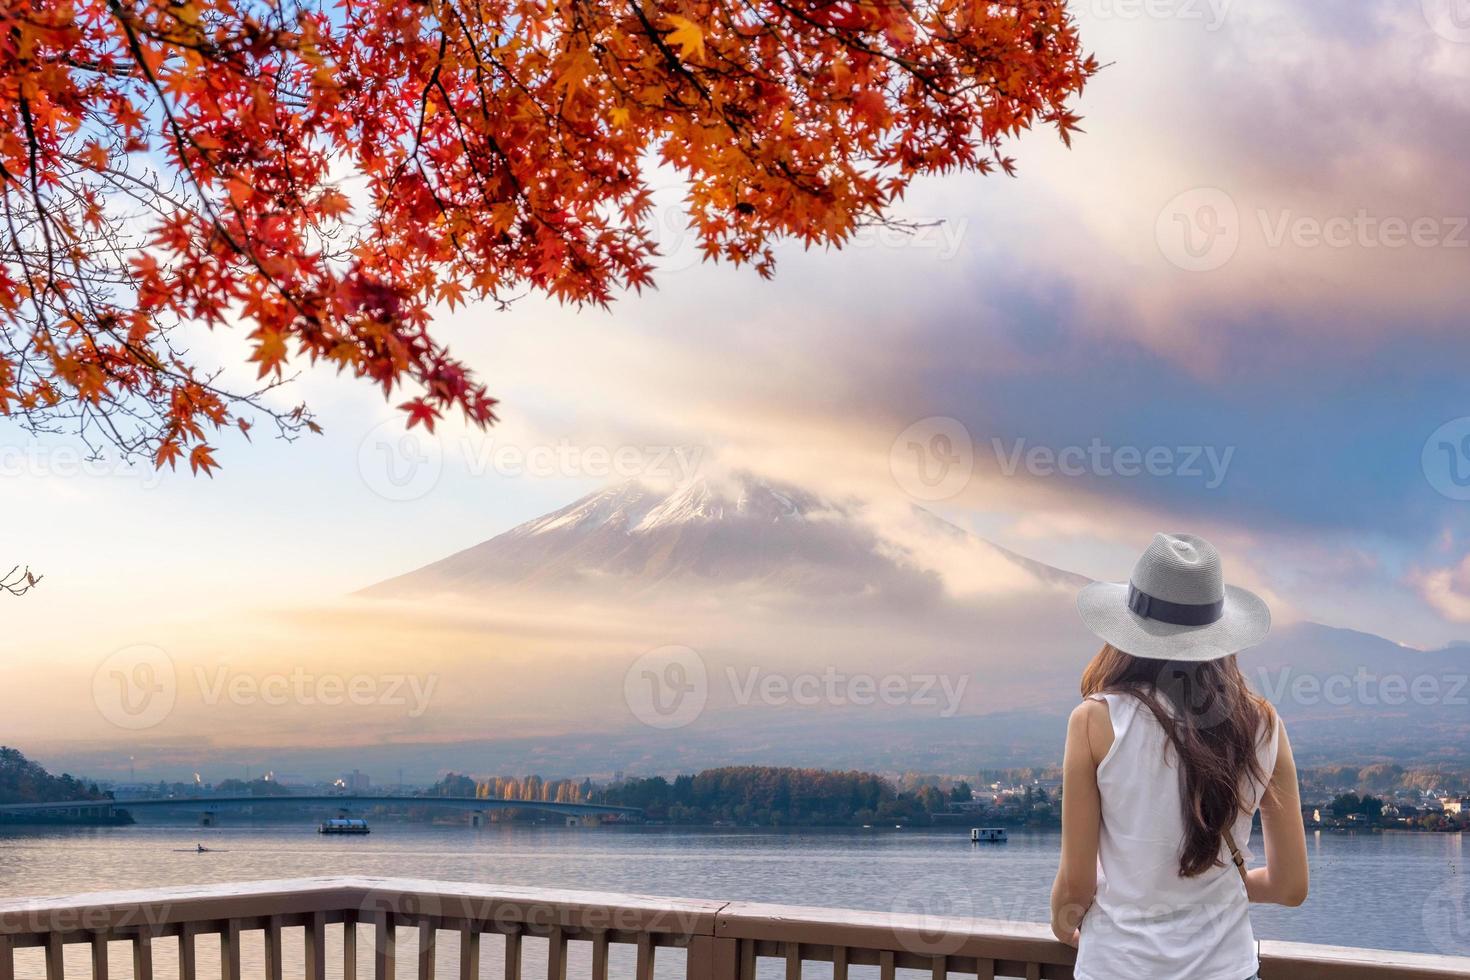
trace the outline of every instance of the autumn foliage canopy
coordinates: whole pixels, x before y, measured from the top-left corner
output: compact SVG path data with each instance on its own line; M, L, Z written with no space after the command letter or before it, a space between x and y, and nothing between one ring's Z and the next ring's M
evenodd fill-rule
M0 411L34 430L73 430L95 448L212 468L211 433L269 418L284 436L316 425L307 409L278 401L291 364L324 361L375 383L401 403L411 426L457 411L481 425L494 421L495 399L430 333L434 305L480 300L504 303L533 290L576 304L605 304L620 291L650 285L656 257L649 184L661 170L686 182L688 221L706 257L772 271L772 243L787 236L812 245L841 245L861 224L881 220L915 176L957 170L1012 170L1002 143L1032 125L1052 125L1066 140L1078 121L1068 106L1095 69L1061 0L338 0L0 0L0 180L4 201L0 277ZM240 390L187 351L182 335L206 327L244 331L259 381Z

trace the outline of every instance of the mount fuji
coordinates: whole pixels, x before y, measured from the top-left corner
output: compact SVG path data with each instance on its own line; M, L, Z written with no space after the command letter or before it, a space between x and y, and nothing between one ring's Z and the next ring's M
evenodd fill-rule
M405 600L455 612L516 610L535 621L535 654L516 652L498 678L528 689L516 704L545 703L548 720L575 703L583 721L606 726L596 737L579 739L570 771L582 771L588 753L620 765L655 769L743 762L942 769L961 773L982 766L1057 762L1066 711L1076 702L1079 672L1097 645L1074 614L1074 595L1088 578L1012 552L913 506L879 512L860 500L833 501L796 486L739 475L665 491L634 482L614 485L418 569L369 586L359 595L376 600ZM1307 621L1278 625L1266 643L1240 657L1247 678L1282 710L1302 762L1465 761L1470 740L1470 646L1423 652L1368 634ZM708 680L708 705L676 738L635 722L618 696L641 652L670 642L696 651ZM860 709L849 703L799 704L751 695L753 683L833 676L936 678L963 691L952 713L913 703ZM544 763L553 743L480 743L482 753L529 752ZM547 643L544 632L577 631L576 653ZM1427 698L1413 692L1416 680L1434 688Z
M1058 589L1079 587L1087 579L1018 555L915 508L906 515L909 533L896 537L880 531L862 503L831 501L799 488L740 474L722 481L700 480L667 492L633 481L614 485L417 570L368 587L361 593L374 598L476 593L511 588L544 587L603 589L625 594L680 589L734 589L818 601L935 602L943 595L944 582L919 549L924 543L967 553L973 568L990 568L1012 584Z

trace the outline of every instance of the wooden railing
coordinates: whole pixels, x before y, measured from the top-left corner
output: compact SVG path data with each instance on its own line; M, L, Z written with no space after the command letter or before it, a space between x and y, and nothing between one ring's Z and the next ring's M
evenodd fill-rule
M0 901L0 980L16 980L18 959L38 956L45 980L90 976L95 980L153 980L155 951L162 948L170 962L169 977L197 980L200 940L207 938L222 980L243 980L242 951L247 934L263 980L291 977L391 980L403 974L398 950L408 950L417 980L479 980L486 975L521 980L537 972L550 980L566 980L572 958L595 980L675 976L688 980L755 980L759 975L801 980L805 963L822 963L819 976L848 980L853 972L894 980L898 970L918 970L937 980L956 974L978 977L1071 978L1074 953L1038 924L918 916L401 879L317 878ZM1262 980L1444 980L1470 977L1470 959L1265 942L1262 963ZM496 937L500 963L482 962L482 937ZM131 970L113 969L114 944L124 943ZM536 971L524 954L530 937L536 948ZM611 969L615 951L632 969Z

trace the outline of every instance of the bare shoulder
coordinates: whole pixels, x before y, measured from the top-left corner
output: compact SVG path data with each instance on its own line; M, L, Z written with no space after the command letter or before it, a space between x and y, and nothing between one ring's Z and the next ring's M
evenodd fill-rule
M1094 764L1100 763L1111 747L1113 739L1112 725L1107 703L1089 698L1073 709L1069 718L1068 738L1086 746Z

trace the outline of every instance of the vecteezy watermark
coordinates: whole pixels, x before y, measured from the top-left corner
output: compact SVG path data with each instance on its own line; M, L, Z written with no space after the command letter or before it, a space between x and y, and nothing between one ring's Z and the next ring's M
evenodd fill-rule
M705 446L641 443L608 444L576 443L569 440L525 445L472 435L441 436L421 428L405 429L401 420L393 419L375 426L359 446L358 468L366 487L385 499L397 502L418 500L432 492L440 480L446 460L456 461L470 477L551 478L614 480L644 479L684 487L696 479L707 455Z
M1436 884L1425 889L1425 899L1421 912L1425 936L1439 953L1451 956L1470 956L1470 881L1464 873L1444 877Z
M1410 248L1433 249L1470 249L1470 216L1379 216L1366 209L1360 209L1350 215L1321 216L1297 213L1289 208L1274 212L1262 208L1257 213L1266 246L1274 249L1289 246L1302 249L1324 248L1337 249L1396 249Z
M929 956L945 956L958 952L972 936L976 927L975 900L969 889L952 885L942 888L943 882L923 879L904 884L892 897L888 925L901 948L909 952Z
M975 458L973 441L967 428L959 420L949 417L934 416L917 421L903 430L890 447L890 471L899 488L915 499L933 502L954 498L965 489L973 474Z
M1081 16L1088 16L1097 20L1139 21L1143 20L1201 22L1205 31L1214 32L1223 27L1231 6L1231 0L1084 0L1073 9Z
M639 657L629 666L624 679L624 699L634 717L644 724L657 729L672 729L684 727L697 719L704 710L709 695L708 672L704 661L697 651L685 646L670 645L652 649Z
M1421 452L1421 466L1426 479L1434 490L1448 498L1461 501L1470 500L1470 415L1448 421L1435 430L1426 441Z
M68 445L46 445L39 442L30 442L23 444L0 445L0 478L35 477L74 479L124 478L138 480L143 489L151 490L160 485L165 478L166 470L109 456L101 457L90 455Z
M1470 44L1470 0L1422 0L1422 7L1425 18L1432 30L1441 37L1455 43Z
M286 673L250 674L223 665L211 669L195 666L195 678L203 703L212 707L224 702L239 706L282 707L292 705L309 707L368 706L404 707L408 718L419 719L428 709L439 679L437 674L418 675L401 673L359 674L313 673L297 667Z
M868 249L931 251L940 261L950 261L960 252L969 229L969 219L964 216L954 219L887 222L875 222L858 226L844 247L845 251Z
M929 673L889 674L845 673L829 666L819 673L775 673L754 666L743 670L727 666L724 676L733 693L735 704L741 706L757 703L768 706L909 706L938 708L937 717L951 718L959 711L970 675L953 676Z
M729 702L736 707L830 706L835 707L904 706L936 709L938 717L951 718L960 710L970 677L929 673L879 674L840 671L830 666L816 672L771 671L758 665L745 667L728 666L712 680L724 683ZM624 675L624 697L631 712L640 722L658 729L684 728L699 718L711 698L712 676L702 656L690 647L665 645L639 656Z
M466 439L461 444L467 470L473 477L492 473L504 477L622 479L646 478L685 486L696 478L703 463L705 451L703 446L643 445L626 444L615 446L578 444L565 440L554 443L525 446L509 443L498 444L492 439Z
M1223 485L1235 455L1235 446L1191 445L1113 445L1096 436L1084 444L1053 446L1032 444L1023 438L1008 440L991 438L989 447L1000 475L1010 478L1023 472L1037 478L1125 478L1149 477L1197 480L1210 491ZM918 500L935 501L950 499L965 490L974 472L977 450L968 430L958 419L932 416L915 423L902 431L890 449L890 472L901 489Z
M1177 195L1166 204L1157 217L1155 228L1155 238L1161 253L1171 263L1181 269L1193 272L1214 271L1226 265L1236 253L1240 243L1241 227L1239 210L1230 195L1217 187L1191 189Z
M1333 250L1470 249L1470 215L1381 215L1363 207L1350 214L1304 214L1289 208L1257 208L1253 214L1262 245L1268 249ZM1238 252L1247 223L1234 199L1220 188L1194 188L1175 196L1161 210L1156 220L1155 239L1162 254L1172 265L1189 272L1211 272L1226 266Z
M1201 480L1206 490L1218 489L1224 482L1235 453L1235 446L1222 447L1195 445L1138 447L1129 445L1113 446L1095 437L1086 446L1076 445L1057 448L1029 444L1023 439L1014 440L1008 445L997 437L990 442L1001 473L1009 478L1024 469L1029 475L1040 477L1060 476L1074 478L1087 476L1132 478L1142 476Z
M150 644L138 644L116 650L101 661L94 672L92 682L93 701L99 712L107 721L123 729L138 730L154 727L166 719L173 709L177 695L177 675L173 661L163 649Z
M1340 672L1326 675L1309 672L1298 672L1289 667L1279 669L1261 668L1256 675L1258 690L1274 704L1290 703L1307 707L1323 705L1334 707L1363 706L1437 706L1470 707L1470 674L1451 673L1410 675L1394 673L1377 674L1362 666L1350 674Z
M365 484L380 497L395 502L407 502L420 499L432 491L439 481L443 467L443 451L439 440L422 426L406 430L403 419L393 418L374 426L361 441L358 453L358 470Z

